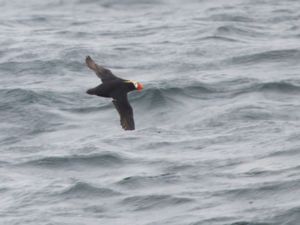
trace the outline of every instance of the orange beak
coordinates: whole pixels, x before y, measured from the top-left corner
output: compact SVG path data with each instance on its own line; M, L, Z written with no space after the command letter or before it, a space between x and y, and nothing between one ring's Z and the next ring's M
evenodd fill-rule
M138 85L137 90L140 91L142 90L144 86L142 85L144 84L138 83Z

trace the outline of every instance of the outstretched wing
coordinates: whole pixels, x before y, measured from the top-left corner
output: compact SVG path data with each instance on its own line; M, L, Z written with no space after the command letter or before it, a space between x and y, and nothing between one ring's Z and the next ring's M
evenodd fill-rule
M131 106L128 101L127 96L127 94L121 98L115 99L112 101L120 116L120 121L121 125L124 130L134 130L135 128L134 120L133 115L133 111Z
M106 81L112 81L110 80L121 79L119 78L113 74L112 73L110 70L96 64L93 59L89 56L87 56L86 59L86 65L95 72L97 76L101 79L103 83Z

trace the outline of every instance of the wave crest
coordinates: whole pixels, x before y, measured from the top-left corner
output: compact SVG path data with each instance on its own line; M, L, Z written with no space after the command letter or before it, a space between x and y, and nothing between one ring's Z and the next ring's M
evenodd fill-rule
M24 165L37 167L56 168L61 168L77 166L88 166L107 167L119 165L125 163L126 160L127 162L127 158L115 153L107 152L107 153L88 155L73 155L69 156L53 157L45 157L40 159L32 160L21 164Z
M122 194L111 189L105 188L96 187L90 184L83 182L77 182L70 187L60 193L60 195L65 196L69 198L74 198L93 197L110 197Z
M157 208L172 207L175 205L180 205L194 201L192 199L183 197L177 197L170 195L147 195L145 196L135 196L126 198L121 202L125 205L128 205L132 207L134 211L145 210L147 210L153 208Z
M284 49L280 50L274 50L256 53L255 53L244 55L234 57L229 60L225 60L226 62L227 63L235 65L238 64L238 65L245 64L250 65L266 63L271 63L271 62L275 63L279 63L292 61L296 61L299 59L300 55L300 51L297 49Z

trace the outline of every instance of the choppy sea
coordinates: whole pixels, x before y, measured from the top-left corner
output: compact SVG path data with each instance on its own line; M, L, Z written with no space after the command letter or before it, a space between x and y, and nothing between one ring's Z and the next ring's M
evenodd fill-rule
M296 0L184 0L63 0L41 1L0 0L0 225L255 225L300 225L300 2ZM110 69L118 76L143 83L145 88L141 93L133 92L128 95L133 108L136 126L136 131L122 131L119 122L119 116L110 100L87 95L86 90L100 84L100 80L85 65L84 59L88 54L98 63Z

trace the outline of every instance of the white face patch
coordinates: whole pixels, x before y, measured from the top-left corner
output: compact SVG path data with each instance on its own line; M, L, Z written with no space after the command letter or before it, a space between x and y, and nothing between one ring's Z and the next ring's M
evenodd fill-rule
M138 82L130 80L124 81L127 83L132 83L135 87L137 90L138 86Z
M134 84L134 85L137 90L138 87L138 82L134 81L131 82Z

